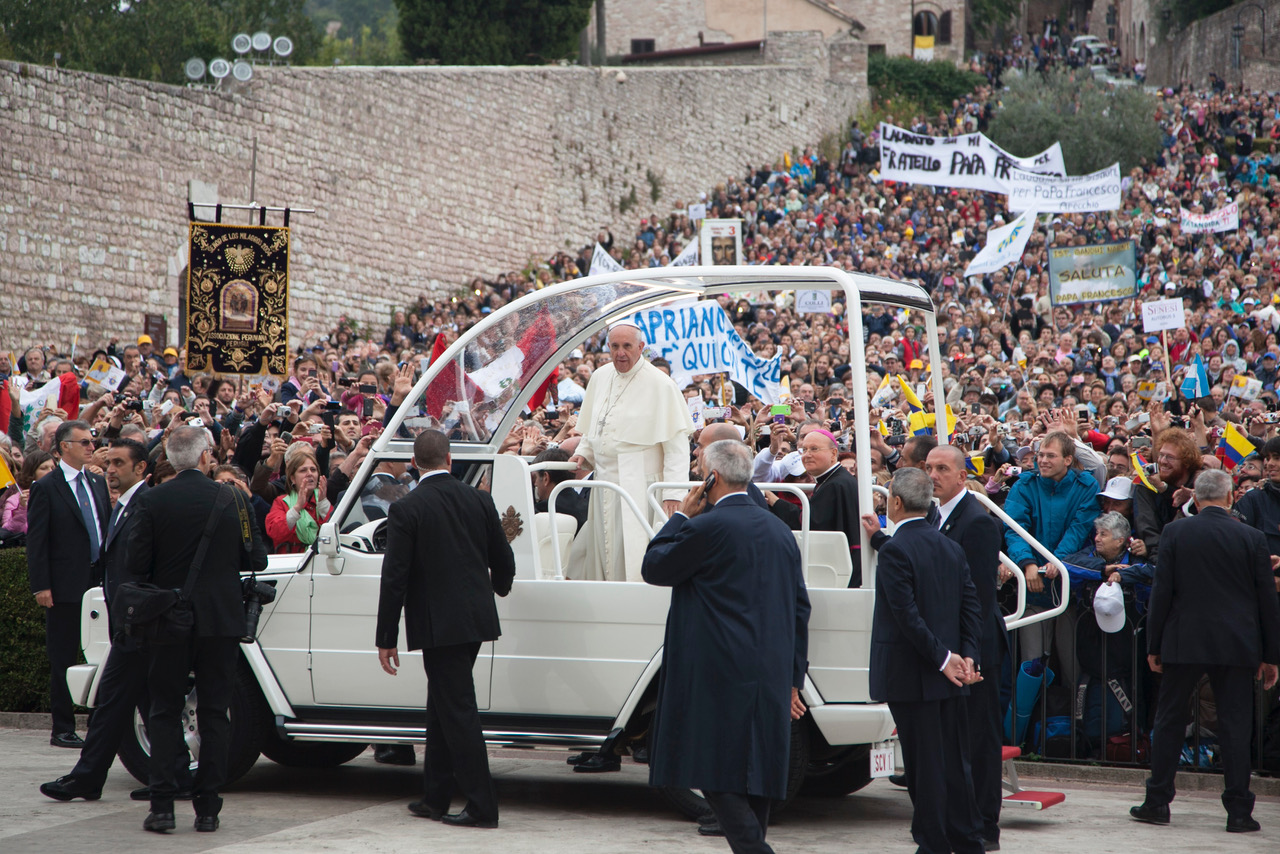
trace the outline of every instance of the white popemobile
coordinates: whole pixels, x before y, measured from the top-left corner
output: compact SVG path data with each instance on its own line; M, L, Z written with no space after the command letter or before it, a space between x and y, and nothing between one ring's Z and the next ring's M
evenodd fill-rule
M373 447L309 553L273 556L260 579L275 585L278 596L263 609L256 643L244 644L232 708L228 783L245 774L262 753L282 765L332 767L356 757L371 743L415 744L424 742L426 684L418 653L405 653L401 674L391 679L379 668L374 638L383 547L382 519L367 519L358 495L379 462L411 460L413 443L399 434L422 429L421 404L450 413L453 457L473 485L487 476L516 557L517 573L511 594L498 600L502 637L482 647L473 675L486 738L492 743L590 750L607 743L643 744L654 705L670 591L640 583L566 580L561 569L574 527L573 517L534 513L530 460L497 451L532 394L568 353L622 317L676 300L760 291L823 290L842 292L853 342L862 341L862 306L873 303L924 313L933 376L941 372L935 308L923 287L826 267L686 267L626 271L579 279L538 290L494 312L464 334L427 370ZM895 730L887 705L871 702L867 689L876 553L863 541L862 589L846 589L852 569L844 533L808 532L805 495L805 529L798 533L812 605L808 676L802 697L811 711L794 725L788 800L800 792L841 796L860 788L893 768L883 749ZM92 707L109 645L101 588L87 592L82 609L85 664L71 669L67 678L76 701ZM872 507L866 376L861 345L850 348L860 506ZM119 755L126 768L141 781L148 780L146 724L139 718ZM1063 607L1023 618L1025 583L1020 570L1005 559L1018 584L1018 610L1006 620L1011 628L1054 617ZM705 801L694 791L667 791L672 804L691 817L706 813ZM188 747L198 763L199 743L193 694L184 715ZM617 490L616 485L590 480L576 485ZM1056 559L1024 533L1046 560ZM632 512L641 510L619 490ZM1008 518L979 496L1005 522Z

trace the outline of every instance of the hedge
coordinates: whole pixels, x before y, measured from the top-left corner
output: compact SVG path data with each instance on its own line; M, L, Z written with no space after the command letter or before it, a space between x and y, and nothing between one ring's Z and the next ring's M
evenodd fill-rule
M25 548L5 548L0 550L0 710L16 712L49 712L49 665L45 649L45 628L43 608L36 604L29 587Z

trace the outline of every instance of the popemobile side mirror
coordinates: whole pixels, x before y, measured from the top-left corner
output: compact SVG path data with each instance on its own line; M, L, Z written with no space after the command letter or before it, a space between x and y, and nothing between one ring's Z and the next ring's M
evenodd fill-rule
M319 528L316 540L316 548L319 555L330 557L336 557L339 553L339 541L336 523L332 522L324 522Z

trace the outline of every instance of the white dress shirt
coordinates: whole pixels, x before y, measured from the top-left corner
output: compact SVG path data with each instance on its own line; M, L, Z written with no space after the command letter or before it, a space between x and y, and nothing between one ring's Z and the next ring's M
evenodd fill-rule
M74 497L79 500L76 479L82 475L84 469L78 470L73 468L64 461L60 460L59 466ZM86 493L96 520L101 518L92 487L86 475L84 481ZM99 539L101 540L103 534L99 529Z

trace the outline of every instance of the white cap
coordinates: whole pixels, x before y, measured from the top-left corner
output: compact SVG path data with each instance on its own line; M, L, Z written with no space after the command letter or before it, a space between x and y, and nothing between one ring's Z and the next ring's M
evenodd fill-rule
M585 357L581 348L576 348L570 354L569 358L574 359L581 359Z
M805 470L801 460L801 453L793 451L787 454L780 463L785 476L799 476L805 474Z
M1105 497L1117 500L1127 500L1132 498L1133 486L1133 481L1126 477L1118 476L1108 480L1104 489L1098 493L1098 497Z
M1100 586L1095 594L1093 602L1093 609L1099 628L1106 633L1115 633L1125 626L1125 613L1123 593L1119 584L1115 583L1105 583Z

